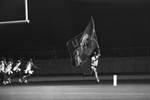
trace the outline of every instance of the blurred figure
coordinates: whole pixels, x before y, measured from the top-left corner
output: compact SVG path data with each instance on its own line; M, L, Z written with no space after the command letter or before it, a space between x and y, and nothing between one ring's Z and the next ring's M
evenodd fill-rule
M5 68L5 72L7 76L6 84L11 83L11 78L13 75L12 67L13 63L13 59L11 58L9 58L6 69Z
M28 83L28 80L34 72L33 67L40 69L34 65L33 62L32 58L29 58L31 59L27 62L26 69L24 70L25 72L25 74L22 78L22 82L27 83Z
M13 69L13 70L15 73L19 73L19 82L23 82L21 80L21 70L20 66L22 62L22 61L21 57L19 60L17 60L16 64Z
M2 59L0 63L0 73L3 73L5 70L5 66L6 62L5 59Z
M97 71L98 61L100 54L98 54L95 52L94 51L94 56L92 56L91 61L91 68L95 75L95 77L97 81L97 83L99 83L98 72Z
M7 76L5 72L6 66L6 59L4 58L3 57L0 63L0 73L2 77L1 78L2 83L5 85L6 85L6 82Z
M98 61L100 54L99 52L98 55L95 51L93 55L91 58L91 70L93 70L89 73L84 73L83 77L86 76L93 75L93 71L97 82L98 83L99 83L98 72L97 71Z

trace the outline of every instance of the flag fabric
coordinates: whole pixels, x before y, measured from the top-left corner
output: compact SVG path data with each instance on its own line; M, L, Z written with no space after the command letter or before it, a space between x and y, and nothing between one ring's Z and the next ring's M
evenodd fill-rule
M97 48L99 53L100 53L99 47L96 34L95 29L94 21L92 17L91 16L91 20L87 26L84 32L81 33L68 41L67 44L68 50L71 57L71 62L73 66L78 67L82 66L88 59L89 57L96 48Z

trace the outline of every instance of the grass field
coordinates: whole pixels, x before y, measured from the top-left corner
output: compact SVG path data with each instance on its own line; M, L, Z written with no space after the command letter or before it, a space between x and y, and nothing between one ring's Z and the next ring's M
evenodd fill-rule
M118 85L113 87L112 76L100 76L100 82L101 83L97 84L94 77L86 77L84 78L79 76L69 77L64 76L56 77L31 77L29 80L29 84L23 84L19 83L17 78L12 78L12 83L5 86L1 84L0 87L0 100L149 100L150 98L150 83L149 76L144 76L138 77L140 76L136 76L130 77L132 76L118 76Z

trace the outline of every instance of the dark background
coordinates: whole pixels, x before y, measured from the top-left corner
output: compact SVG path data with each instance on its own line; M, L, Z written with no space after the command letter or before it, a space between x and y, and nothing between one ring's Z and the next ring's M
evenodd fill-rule
M93 16L95 23L96 31L98 39L99 44L101 49L112 48L117 48L140 47L149 47L150 45L150 4L150 0L28 0L28 4L29 16L30 24L25 23L15 24L0 25L0 53L6 52L27 51L34 51L53 50L54 47L58 49L67 50L66 44L68 40L72 38L85 30L86 27L90 20L90 17ZM25 19L24 4L24 0L0 0L0 21L13 20L20 20Z

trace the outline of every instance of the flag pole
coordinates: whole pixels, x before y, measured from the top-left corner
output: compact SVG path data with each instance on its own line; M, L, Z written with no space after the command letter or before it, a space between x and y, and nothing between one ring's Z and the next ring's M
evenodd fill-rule
M94 27L93 30L94 28L95 33L96 41L98 49L99 54L100 53L98 40L97 37L95 29L95 24L92 16L91 15L91 20Z

